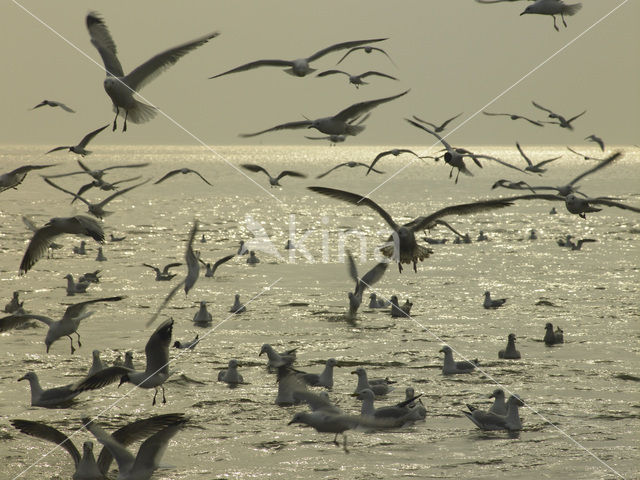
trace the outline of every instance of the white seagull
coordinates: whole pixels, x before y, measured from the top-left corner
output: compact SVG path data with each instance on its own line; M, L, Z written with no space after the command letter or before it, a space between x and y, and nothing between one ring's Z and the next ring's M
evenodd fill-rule
M126 76L117 57L117 51L115 43L102 18L96 12L90 12L86 18L86 25L91 38L91 42L98 51L102 59L106 72L106 78L104 82L104 89L113 102L113 107L116 114L113 124L113 131L117 128L117 116L124 110L124 121L123 132L126 131L128 118L135 123L143 123L152 119L156 114L155 108L136 100L133 95L165 70L174 64L183 56L219 35L218 31L211 33L158 54L137 67Z
M559 30L556 21L555 15L560 15L564 26L567 27L564 15L572 16L581 9L582 5L581 3L571 4L566 4L561 0L537 0L534 4L527 6L525 10L520 15L530 14L551 15L553 18L554 29Z

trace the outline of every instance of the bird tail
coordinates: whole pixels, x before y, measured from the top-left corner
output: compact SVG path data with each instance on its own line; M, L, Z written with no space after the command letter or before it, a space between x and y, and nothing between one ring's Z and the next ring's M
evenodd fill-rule
M361 125L357 125L347 124L345 134L354 136L357 135L363 131L364 131L365 127L365 126Z
M565 15L572 16L576 13L582 8L582 4L581 3L577 3L575 4L565 5L565 9L563 13Z
M137 124L146 122L154 118L157 112L155 108L151 106L136 100L134 100L135 104L134 107L127 110L127 120ZM125 111L122 109L120 109L120 114L124 116Z

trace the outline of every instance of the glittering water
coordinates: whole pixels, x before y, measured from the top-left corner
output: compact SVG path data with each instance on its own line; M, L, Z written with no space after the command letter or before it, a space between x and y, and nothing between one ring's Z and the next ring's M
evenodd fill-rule
M193 167L215 185L211 188L194 176L178 176L160 185L147 184L106 207L116 212L104 221L106 234L127 235L124 241L103 246L108 262L96 263L97 244L90 242L86 258L72 254L77 238L61 237L54 259L41 259L24 278L16 275L29 235L19 216L26 213L39 225L52 217L86 212L84 206L44 184L34 171L18 189L0 194L0 293L3 303L18 289L28 311L60 318L67 303L116 294L128 295L124 302L98 305L81 327L82 347L71 356L67 339L58 341L46 356L43 327L0 334L0 463L6 466L0 477L11 478L40 460L23 478L69 478L73 471L68 454L60 449L41 459L54 445L19 433L8 424L14 418L46 421L70 435L83 415L102 415L100 422L110 428L156 413L185 412L193 420L172 442L162 463L176 468L159 471L154 478L188 479L247 478L502 478L615 478L602 461L628 479L638 476L639 385L638 330L640 215L608 207L584 220L568 214L560 202L557 215L550 215L551 203L536 201L470 217L448 217L454 227L475 239L482 229L490 241L455 245L448 229L429 231L431 237L450 239L413 272L392 267L374 289L380 295L412 299L412 319L392 319L387 311L361 310L355 325L344 322L348 291L353 287L342 258L344 244L356 254L361 275L376 262L375 249L387 236L386 226L376 212L315 194L304 187L319 184L367 194L413 157L388 157L377 164L387 174L364 176L364 170L341 168L319 181L312 178L335 164L351 160L368 162L382 147L221 147L219 157L195 147L112 147L85 158L92 168L146 161L152 166L138 172L155 180L174 167ZM194 244L208 263L237 250L239 239L249 240L262 227L277 250L256 252L263 262L252 268L240 257L219 268L214 279L201 277L187 299L180 291L160 318L175 318L174 339L189 340L197 333L204 338L194 352L172 352L172 378L166 383L167 405L151 407L152 392L114 386L83 394L73 409L49 410L29 407L28 386L15 380L31 369L37 372L45 388L73 382L87 371L94 348L108 361L127 350L134 350L136 365L142 366L144 345L152 330L144 326L175 282L157 282L142 262L160 265L183 259L185 238L196 217L208 242ZM346 412L358 412L360 403L349 395L355 386L354 366L365 365L371 376L395 378L398 388L379 404L399 402L409 384L422 394L429 413L426 422L388 432L349 432L350 455L331 444L332 435L286 424L301 407L275 407L276 384L258 353L263 342L281 349L298 348L298 368L319 372L326 357L340 360L332 396ZM519 193L489 189L498 178L519 179L525 176L497 165L469 166L475 177L462 177L455 186L442 162L417 161L370 195L398 221L407 221L451 204ZM530 408L522 409L524 429L516 440L502 433L481 433L462 414L466 402L485 406L496 382L521 396ZM590 196L615 196L640 206L638 150L628 149L619 163L579 183ZM565 153L543 177L526 176L531 185L562 185L593 164L554 148L528 148L534 161ZM77 169L71 156L42 157L40 147L6 147L1 158L4 172L24 164L58 162L50 174ZM467 358L479 358L485 373L443 378L439 349L444 341ZM234 165L249 162L265 165L273 175L285 168L309 173L308 180L284 177L283 188L270 188L265 175L245 172L251 180L225 163L221 156ZM102 269L102 281L85 295L66 297L64 276ZM247 385L231 390L215 381L230 357L238 359ZM191 320L201 299L209 302L216 330L193 327ZM550 349L541 342L546 321L564 328L566 344ZM509 332L516 333L522 361L497 360ZM558 247L555 240L568 234L598 240L575 252ZM482 309L483 291L509 299L505 307L492 312ZM522 161L514 148L481 148L519 165ZM244 315L227 316L235 293L250 302ZM87 181L82 175L58 179L60 184L74 190ZM131 171L113 170L106 177L109 182L133 176ZM291 230L293 241L307 250L283 250ZM81 431L74 439L78 446L91 435ZM93 191L86 196L94 201L106 194ZM538 241L527 240L531 228L536 229Z

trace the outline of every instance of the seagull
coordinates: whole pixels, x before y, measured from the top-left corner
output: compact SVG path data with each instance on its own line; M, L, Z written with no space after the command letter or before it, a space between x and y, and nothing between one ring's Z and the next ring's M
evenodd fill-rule
M159 463L171 439L189 420L181 414L170 414L147 419L159 423L157 431L141 444L135 457L126 449L124 444L116 438L105 431L92 420L86 417L82 419L83 424L96 438L113 457L118 465L118 480L148 480L159 467ZM139 425L136 429L144 432L144 436L151 435L146 425Z
M92 139L103 130L108 127L108 124L91 132L84 136L80 142L76 145L72 146L62 146L56 147L46 152L46 154L61 150L68 150L79 155L84 156L88 155L92 152L85 149L85 148Z
M329 135L325 136L317 137L305 136L306 139L315 140L329 140L331 146L335 146L335 144L344 142L347 138L346 135ZM347 123L351 125L360 125L366 121L370 117L370 113L357 117ZM349 163L357 163L355 162L346 162Z
M366 289L369 288L380 280L386 271L389 263L385 261L378 263L361 278L359 276L355 262L351 253L347 251L348 265L348 269L350 276L355 283L355 288L353 293L349 292L349 305L348 318L353 319L362 302L363 294Z
M519 15L521 16L525 14L533 14L550 15L553 17L554 29L559 32L559 29L556 24L556 20L555 15L560 14L564 26L567 27L564 15L572 16L580 10L582 6L582 3L570 4L566 4L561 0L536 0L534 4L527 6L525 10Z
M218 32L210 33L192 41L172 48L156 55L131 71L128 75L124 75L124 71L117 57L116 45L102 18L96 12L90 12L86 18L86 24L92 43L102 58L106 73L106 78L104 82L104 89L111 99L116 115L113 124L113 131L117 128L117 118L121 109L124 110L124 121L123 132L126 131L128 118L135 123L143 123L152 119L156 114L156 108L133 99L133 95L162 72L177 62L181 57L218 36Z
M94 187L98 188L104 191L110 191L117 190L119 184L133 181L137 180L141 178L141 176L138 176L130 178L121 180L110 183L103 180L94 180L80 187L76 193L76 197L72 199L71 203L74 203L78 198L81 195L85 192Z
M577 190L580 187L576 186L576 183L591 174L603 168L608 166L621 156L622 152L616 152L600 162L595 166L587 170L576 177L567 184L562 186L552 187L554 186L536 186L530 187L534 190L556 190L560 196L566 197L570 194L577 193L585 197L587 196ZM578 212L570 212L574 214Z
M199 334L197 334L193 340L186 342L175 341L173 345L174 348L182 349L186 349L193 350L200 340L199 339Z
M260 263L260 259L256 256L255 251L251 250L249 253L249 256L246 261L247 264L255 265L259 263Z
M113 199L147 183L150 180L145 180L145 181L118 191L114 193L98 203L92 203L80 196L54 183L48 177L43 177L44 181L51 186L80 200L87 205L89 213L100 219L113 213L114 212L104 210L104 207Z
M139 387L148 389L152 388L156 390L151 404L155 406L158 388L162 388L162 402L166 403L164 383L169 378L169 347L171 343L172 330L174 321L170 319L162 323L150 337L145 347L146 367L144 371L136 371L123 366L115 366L109 367L79 382L75 388L80 391L99 389L116 381L120 381L119 386L124 383L129 382Z
M228 363L228 368L225 370L221 370L218 374L218 380L227 383L231 387L239 384L243 384L244 382L242 375L238 373L238 363L236 359L231 359Z
M442 222L439 218L454 214L461 215L476 213L506 207L513 204L509 198L480 201L476 202L445 207L427 216L419 217L405 225L398 225L386 211L371 199L349 192L325 187L313 186L307 188L321 194L351 203L357 206L366 206L376 211L394 231L387 241L394 243L384 246L381 250L382 254L398 262L400 273L402 269L402 264L413 263L414 271L417 271L417 262L427 258L433 251L426 247L417 244L414 233L428 228ZM522 197L513 197L517 199Z
M332 389L334 383L333 376L333 370L337 365L337 360L334 358L329 358L326 362L325 367L320 374L310 373L303 372L300 377L307 385L312 386L319 386L327 388Z
M370 302L368 306L370 308L385 308L391 305L390 302L383 299L377 299L377 295L375 293L371 293L369 297L370 298Z
M393 295L390 300L391 312L391 318L397 318L410 317L410 311L413 305L407 298L406 302L402 305L403 306L399 305L399 301L397 296Z
M192 322L201 326L210 324L212 321L212 315L208 312L206 307L207 303L206 301L200 301L200 305L199 309L196 313L193 318Z
M37 374L31 371L21 377L17 381L28 380L30 384L31 396L31 406L47 408L65 408L72 404L74 399L82 392L75 389L75 384L69 384L64 386L47 389L43 389L40 384Z
M19 297L19 291L15 291L14 290L11 301L5 305L4 310L5 313L15 313L17 312L23 307L24 301L20 302Z
M518 407L525 405L517 395L511 395L507 403L507 413L503 415L491 412L487 412L477 409L471 412L463 411L466 417L470 419L477 427L483 430L500 430L517 431L522 429L522 425L518 411Z
M246 306L240 302L240 296L239 294L235 294L235 296L234 303L230 309L230 313L239 314L246 312Z
M597 240L593 239L585 238L587 239L581 239L575 244L572 243L574 242L570 242L570 245L568 245L571 249L572 251L576 251L581 250L582 246L584 243L588 243L597 242Z
M68 274L63 278L67 279L67 285L66 289L67 293L67 296L72 296L78 293L85 293L91 282L75 282L72 274Z
M106 368L100 357L100 351L98 350L93 350L92 355L92 364L86 376L90 376Z
M102 181L104 176L108 171L116 169L129 168L139 168L148 166L151 163L147 162L124 165L118 165L107 167L100 169L90 169L82 160L78 159L77 162L81 169L81 170L72 172L53 175L48 175L47 178L57 178L75 175L83 174L87 174L91 176L94 180L98 181Z
M337 65L341 63L344 59L352 53L356 51L361 50L368 54L372 52L372 51L376 51L381 53L385 55L391 62L395 67L396 65L391 58L387 53L387 52L380 48L367 45L363 46L360 46L349 49L344 55L336 64Z
M483 230L480 230L477 238L476 241L488 241L489 239L489 237L485 234Z
M30 109L33 110L39 108L43 106L55 107L59 107L63 109L65 111L71 113L75 113L75 110L72 109L63 103L61 102L50 100L46 100L46 99L41 102L35 106Z
M236 255L241 255L241 256L245 255L249 253L249 251L244 241L242 239L239 243L239 247L237 251Z
M505 392L500 388L496 388L487 398L494 398L494 402L488 411L488 412L500 415L507 415L507 405L505 401ZM466 404L470 412L477 410L478 408L470 404Z
M519 190L523 190L527 189L531 191L535 194L535 191L530 185L523 181L514 182L504 179L500 179L493 184L491 188L494 189L500 187L510 189Z
M126 237L126 236L119 237L115 237L112 232L110 235L110 241L113 242L119 242L123 241Z
M407 153L411 154L420 159L421 157L410 149L398 149L397 148L389 150L378 153L370 166L369 164L366 175L368 175L378 161L385 156L392 155L396 157L403 153Z
M485 290L484 297L483 307L486 309L496 309L503 306L506 303L507 299L491 299L490 292Z
M600 212L603 209L592 206L594 205L601 205L618 208L635 212L640 213L640 207L635 207L614 201L607 197L583 198L578 197L573 194L570 194L565 197L565 203L567 210L571 213L579 215L581 218L586 219L586 213Z
M214 277L215 272L219 266L235 257L235 253L224 257L218 260L213 264L204 262L202 259L198 258L199 262L205 267L206 271L204 276L210 278Z
M283 171L276 177L272 177L265 168L258 165L252 164L241 164L243 168L252 172L264 172L268 176L271 187L278 186L282 186L279 182L280 179L286 176L290 176L298 178L307 178L306 175L295 171L291 171L287 170Z
M303 77L317 70L312 68L309 64L327 54L337 51L351 48L370 43L380 42L387 39L385 38L351 41L335 44L318 51L307 58L301 58L293 60L284 60L270 59L254 61L237 67L217 75L208 78L212 79L220 77L228 74L245 71L263 66L288 67L284 71L290 75L299 77Z
M444 353L444 362L442 371L443 375L454 374L470 373L476 368L477 364L477 360L473 362L465 361L455 361L453 357L453 353L451 348L447 345L444 345L439 352Z
M450 118L441 124L439 125L435 124L419 118L417 116L413 116L414 120L432 127L434 132L439 133L445 130L446 126L452 121L461 116L463 112L459 113L461 114L454 115L456 116Z
M394 382L387 379L377 379L369 381L368 379L366 370L363 367L359 367L350 373L358 376L358 381L354 393L358 394L367 389L371 390L376 396L383 396L393 390L391 386Z
M523 116L515 114L503 113L493 113L487 112L483 110L482 113L488 116L507 116L512 120L516 120L521 119L525 120L534 125L538 126L543 127L544 125L538 121L533 120Z
M364 167L368 169L368 171L372 171L380 174L385 173L370 167L368 164L360 162L350 161L349 162L345 162L337 165L333 167L327 171L317 176L316 179L319 179L324 177L333 171L337 169L345 166L351 168L359 167L360 166Z
M183 264L179 262L169 263L169 264L165 265L162 271L158 268L149 264L143 263L142 265L150 268L155 271L156 275L155 281L166 281L170 280L176 276L177 274L170 273L169 270L172 268L177 267Z
M205 179L201 174L196 171L189 168L182 168L173 170L164 175L161 179L157 180L154 184L158 184L171 177L177 174L184 174L193 173L200 177L204 182L211 186L214 186L210 182Z
M80 336L77 330L81 321L94 313L86 311L88 305L99 302L120 301L126 297L120 296L115 296L90 300L70 305L65 311L60 321L56 321L46 316L27 313L8 316L0 319L0 332L15 328L32 319L38 320L44 323L49 327L45 338L46 352L48 353L51 346L55 341L66 335L71 341L71 354L75 352L71 335L74 332L78 338L78 347L81 347Z
M561 158L561 156L550 158L537 163L534 165L531 161L523 151L519 143L517 141L516 144L517 148L523 158L524 158L528 165L524 170L527 171L540 174L544 173L547 169L542 169L541 167L551 162Z
M564 116L555 113L551 110L538 104L534 101L531 102L535 107L544 111L548 112L548 117L557 120L557 122L544 122L547 123L559 125L562 128L566 128L570 130L573 130L572 122L586 113L586 110L579 114L567 120Z
M583 157L585 161L586 160L602 161L604 159L592 157L578 152L571 148L572 147L567 146L567 149L574 154Z
M240 134L240 137L251 137L274 131L286 129L291 129L314 128L327 135L350 135L354 136L362 132L366 128L352 121L381 104L394 100L407 94L411 90L406 90L405 92L389 97L356 103L350 106L331 117L325 117L312 120L296 121L278 125L258 132L247 134Z
M563 336L563 331L558 326L554 332L552 323L547 322L545 326L545 330L546 332L543 340L545 344L549 346L560 343L564 343Z
M516 338L515 334L511 333L508 336L508 342L506 347L504 350L500 350L498 354L499 358L504 359L520 359L522 354L518 351L515 346Z
M96 259L96 261L103 262L103 261L107 261L107 259L103 252L103 247L99 246L101 247L98 247L98 251Z
M28 173L31 171L50 167L56 164L50 165L28 165L19 167L7 173L0 174L0 193L12 188L15 189L24 181Z
M420 124L406 118L406 121L418 128L424 130L437 138L447 150L444 155L444 161L452 167L449 177L452 177L453 168L459 169L455 181L457 184L459 173L461 172L468 176L472 176L472 174L466 167L464 163L464 157L470 157L481 169L482 167L478 159L486 159L495 161L503 165L524 173L521 169L495 157L485 155L475 154L465 149L458 148L454 148L437 133Z
M369 84L362 79L371 76L377 76L394 80L398 80L397 78L387 74L380 72L371 70L365 72L358 75L353 75L338 69L332 69L321 72L315 76L319 77L324 77L329 75L340 74L346 75L349 79L349 83L353 85L357 88L362 85L366 85Z
M590 136L585 137L585 140L590 140L588 141L594 142L598 144L602 151L606 150L605 149L604 141L599 137L598 137L594 134L588 135Z
M80 215L70 217L58 217L52 218L42 227L35 232L23 256L19 269L20 275L24 274L44 255L52 241L52 239L64 233L82 235L88 236L100 243L104 243L104 233L99 223L92 218Z
M267 366L270 368L279 368L285 366L290 366L296 359L296 349L289 350L285 352L280 353L276 352L270 344L263 344L260 351L259 356L266 353L268 358L268 362Z
M417 413L419 411L411 409L408 405L416 401L421 395L411 397L395 405L375 408L374 404L375 394L371 389L364 389L358 393L357 398L362 401L361 410L361 416L366 417L370 417L390 420L390 426L400 427L406 424L421 419Z
M96 480L106 478L110 466L113 458L108 449L103 447L96 462L93 452L93 443L89 441L84 442L82 455L69 437L55 428L42 422L16 419L11 421L12 425L23 433L54 443L67 451L74 462L75 472L72 478L76 480ZM129 445L161 430L165 427L167 421L178 421L182 418L182 414L167 414L136 421L128 424L112 433L111 437L124 446Z

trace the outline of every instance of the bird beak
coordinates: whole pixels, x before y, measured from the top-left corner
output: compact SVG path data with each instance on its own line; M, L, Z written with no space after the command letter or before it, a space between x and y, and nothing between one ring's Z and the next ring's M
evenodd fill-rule
M119 386L118 384L118 388L124 383L126 383L127 379L126 381L125 376L123 376L120 381Z
M24 376L18 379L17 381L19 381L26 380L27 378L27 377L25 374Z
M353 371L349 373L353 374L357 374L357 372L355 371Z
M444 351L444 349L442 349L438 351L440 352L438 353L443 353Z
M50 345L51 344L47 344L46 347L46 353L49 353Z
M293 419L286 425L290 425L296 423L296 421L297 420Z

